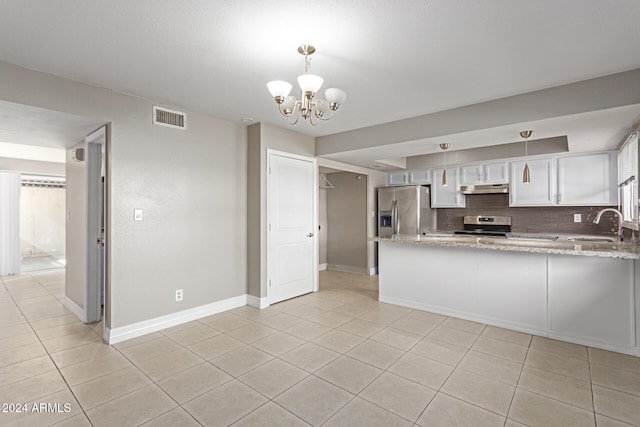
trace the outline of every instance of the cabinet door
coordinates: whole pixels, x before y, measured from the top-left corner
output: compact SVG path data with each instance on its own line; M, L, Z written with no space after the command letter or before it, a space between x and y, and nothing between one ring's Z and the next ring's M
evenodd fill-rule
M564 255L548 255L548 290L549 336L570 341L599 343L610 348L632 350L635 345L633 317L634 269L634 261L595 257L588 257Z
M496 163L460 166L461 180L461 185L471 185L489 183L487 184L507 183L509 178L508 173L508 164L504 162Z
M504 162L499 163L492 163L484 165L484 182L490 184L509 183L508 164Z
M420 170L416 171L411 171L408 173L409 177L409 184L427 184L431 182L431 170Z
M465 207L465 198L460 191L460 168L447 168L448 186L442 186L442 175L444 170L442 168L433 170L432 174L431 195L431 207L436 208L461 208Z
M527 185L522 182L525 160L510 162L510 206L547 206L556 204L556 185L554 159L548 158L542 159L532 159L528 160L531 178L531 182Z
M387 185L406 185L408 182L408 176L407 172L391 172L393 173L388 173L387 178Z
M617 203L617 195L615 185L615 178L612 180L611 167L613 161L611 153L601 153L597 154L564 157L558 158L558 199L560 205L578 206L583 205L611 205Z
M547 256L543 254L520 252L477 250L477 272L470 270L470 276L474 277L478 284L478 313L483 317L498 321L504 326L527 330L545 335L547 331Z
M471 165L460 167L461 181L461 185L469 185L480 184L484 182L484 176L483 165Z

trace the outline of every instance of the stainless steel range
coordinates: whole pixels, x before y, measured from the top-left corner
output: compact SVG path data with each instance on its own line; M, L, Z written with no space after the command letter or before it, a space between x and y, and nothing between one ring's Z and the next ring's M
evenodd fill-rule
M511 232L511 216L464 216L464 226L463 230L455 231L455 234L479 235L492 236L497 236L506 237L507 234Z

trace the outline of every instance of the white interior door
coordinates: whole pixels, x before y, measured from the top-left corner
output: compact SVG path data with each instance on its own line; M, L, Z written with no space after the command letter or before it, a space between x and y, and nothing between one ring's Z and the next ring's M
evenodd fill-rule
M85 198L86 204L86 281L84 314L85 316L84 323L98 322L102 319L101 296L104 283L104 265L102 245L103 241L102 229L103 201L102 168L104 147L106 143L106 128L103 127L85 138L86 168L85 166L86 190Z
M267 251L269 302L274 303L315 291L317 283L317 243L316 232L317 169L315 159L270 153L268 157L268 247Z

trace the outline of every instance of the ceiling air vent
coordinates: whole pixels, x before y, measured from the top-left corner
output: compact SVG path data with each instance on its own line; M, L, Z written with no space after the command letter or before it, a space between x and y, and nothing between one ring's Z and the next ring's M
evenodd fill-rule
M186 113L175 111L160 107L153 106L153 124L179 129L186 129Z

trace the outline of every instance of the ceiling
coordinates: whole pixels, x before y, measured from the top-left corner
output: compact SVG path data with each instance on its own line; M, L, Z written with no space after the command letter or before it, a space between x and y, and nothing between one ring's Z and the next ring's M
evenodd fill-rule
M83 0L3 0L0 22L0 38L11 43L0 43L0 60L82 82L140 96L169 107L184 108L240 123L243 117L288 128L264 84L277 78L295 83L295 77L303 72L304 60L296 51L299 44L310 43L318 48L311 61L311 71L325 78L325 87L340 87L350 96L332 120L314 126L300 122L291 129L315 137L331 135L640 68L639 4L638 0L533 0L386 0L264 1L239 0L229 1L193 0L186 2L149 0L94 2ZM583 139L587 123L591 141L596 134L604 147L640 118L640 107L629 106L618 111L574 117L558 118L532 121L544 137L557 132ZM433 152L438 142L426 137L400 143L359 149L333 158L368 166L371 161ZM465 147L496 144L496 132L504 144L506 133L522 130L516 122L506 129L475 129L473 134L451 135ZM2 112L6 104L0 105L0 129L4 129Z

